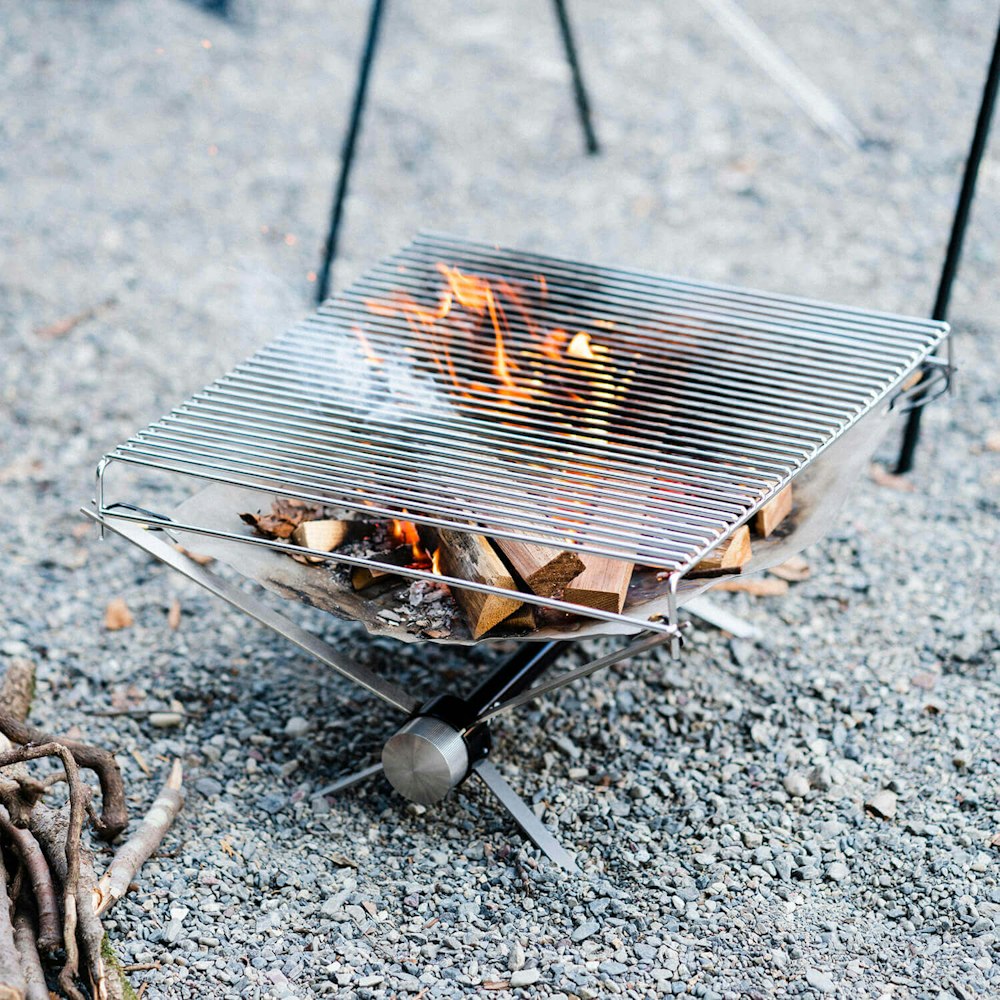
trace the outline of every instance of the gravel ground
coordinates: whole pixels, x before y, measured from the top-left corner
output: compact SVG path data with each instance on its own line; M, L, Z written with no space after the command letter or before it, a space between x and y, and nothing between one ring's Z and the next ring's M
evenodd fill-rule
M997 512L1000 457L986 442L998 425L997 270L1000 194L997 142L987 160L952 315L962 373L954 398L930 410L912 493L862 483L827 539L807 553L813 574L782 600L720 597L765 632L757 645L699 627L681 663L649 655L563 691L498 726L498 765L578 859L586 875L568 878L525 844L510 821L478 787L465 787L436 809L408 808L378 779L327 803L312 793L377 750L398 721L287 645L137 553L82 532L76 510L91 495L93 466L101 454L306 311L367 5L261 2L234 26L178 1L28 3L7 6L0 24L2 421L0 471L4 596L0 656L34 655L41 675L35 718L117 745L137 811L152 799L168 758L182 756L189 773L189 808L110 925L124 960L160 966L132 977L153 997L463 996L494 988L547 997L1000 996ZM978 0L803 5L787 0L748 0L745 7L869 138L863 150L845 151L818 132L698 5L572 3L605 154L585 159L550 12L542 3L390 4L337 277L342 281L425 225L516 245L916 313L928 309L990 43L992 24ZM460 654L368 641L358 629L289 609L348 653L423 691L469 687L497 653ZM95 715L120 705L186 712L176 727L157 729L144 717ZM127 599L135 625L108 633L102 609L114 596ZM56 336L37 332L96 306L97 314ZM877 795L888 818L872 817L863 804ZM166 610L180 601L181 627L169 629Z

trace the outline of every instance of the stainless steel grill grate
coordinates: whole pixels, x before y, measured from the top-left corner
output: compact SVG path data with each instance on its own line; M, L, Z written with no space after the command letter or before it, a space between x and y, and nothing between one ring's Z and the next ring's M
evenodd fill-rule
M578 263L435 235L423 235L373 269L339 297L111 453L109 458L435 524L569 547L684 572L896 386L946 336L945 324L710 284Z

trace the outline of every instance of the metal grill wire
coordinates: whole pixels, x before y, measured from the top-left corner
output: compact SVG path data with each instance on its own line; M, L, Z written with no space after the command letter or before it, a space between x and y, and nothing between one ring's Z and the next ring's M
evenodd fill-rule
M574 548L683 572L893 389L945 337L947 325L718 285L576 263L427 233L379 264L342 294L108 456L205 478L332 502L362 511ZM490 283L494 310L464 308L455 301L443 316L449 286L442 266ZM590 345L590 358L566 352L577 333ZM502 364L498 363L496 325L501 329Z

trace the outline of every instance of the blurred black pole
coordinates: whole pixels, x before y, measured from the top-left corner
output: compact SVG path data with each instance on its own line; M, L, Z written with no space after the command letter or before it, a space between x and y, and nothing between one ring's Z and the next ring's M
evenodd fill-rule
M329 295L331 265L336 251L343 209L359 131L370 73L376 49L384 0L373 0L369 20L367 37L361 61L349 124L342 148L340 170L336 185L329 229L324 249L323 260L318 277L316 303L322 303Z
M933 320L946 321L952 288L958 267L979 171L986 144L996 99L1000 74L1000 24L998 31L982 97L974 134L968 157L932 315ZM920 432L921 408L918 406L909 413L895 470L896 475L905 474L911 470Z
M571 70L574 92L577 108L584 134L587 153L592 155L600 151L592 122L590 104L581 73L575 44L564 0L553 0L567 59Z

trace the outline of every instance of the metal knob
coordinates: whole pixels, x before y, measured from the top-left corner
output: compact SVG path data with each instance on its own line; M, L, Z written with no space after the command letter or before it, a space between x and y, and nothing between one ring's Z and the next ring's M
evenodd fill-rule
M408 721L385 744L382 754L384 773L394 788L407 799L423 805L430 805L439 801L466 777L469 769L469 755L465 740L457 730L440 720L427 716L419 716Z

